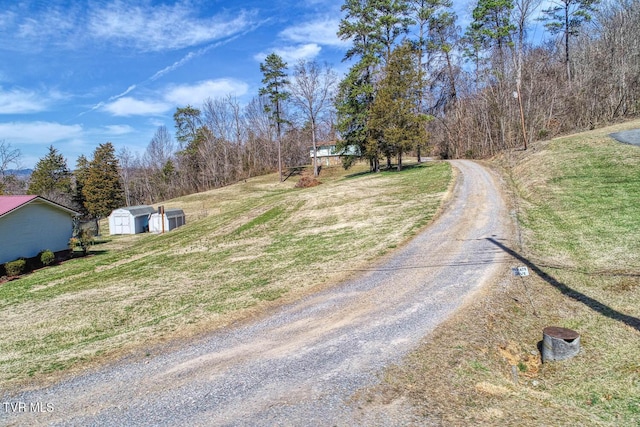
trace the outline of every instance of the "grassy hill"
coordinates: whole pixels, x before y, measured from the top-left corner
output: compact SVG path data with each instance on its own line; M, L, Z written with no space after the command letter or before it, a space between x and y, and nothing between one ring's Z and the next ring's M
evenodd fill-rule
M448 163L430 162L401 171L369 174L361 170L324 169L319 187L294 189L295 180L279 183L274 175L252 179L235 185L166 202L165 207L181 207L187 213L187 225L162 235L107 236L103 242L93 247L91 256L34 272L19 279L0 285L0 310L4 321L0 332L0 382L5 386L21 384L32 376L39 381L110 358L134 352L143 356L159 342L193 335L229 324L338 281L360 267L364 267L407 240L432 219L450 187L452 172Z
M625 129L640 128L640 120L622 125L534 144L530 150L505 153L491 163L510 181L513 214L518 218L518 238L502 248L512 254L512 262L505 266L502 279L444 325L401 366L390 369L384 386L371 392L370 400L377 401L405 396L432 421L446 425L574 426L579 425L639 426L640 420L640 148L615 142L607 134ZM543 328L548 326L568 327L580 333L581 353L573 359L541 364L538 348ZM512 277L509 268L527 265L532 275L525 278Z

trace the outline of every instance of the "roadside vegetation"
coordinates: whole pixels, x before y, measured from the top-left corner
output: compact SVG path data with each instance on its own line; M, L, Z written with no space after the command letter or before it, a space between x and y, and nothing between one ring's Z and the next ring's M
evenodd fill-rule
M0 309L3 314L3 326L0 332L0 381L5 387L22 383L32 377L39 382L74 368L81 368L126 354L146 355L160 342L193 336L250 316L336 282L400 245L431 221L448 191L452 177L450 166L442 161L410 166L401 172L390 171L377 174L368 174L357 168L348 174L341 168L325 168L320 177L321 185L298 190L294 177L282 184L272 175L251 179L234 185L165 202L165 207L181 207L187 214L187 225L162 235L109 236L105 226L102 231L105 235L89 251L89 256L37 271L0 286Z
M518 239L503 244L502 249L512 254L512 262L505 266L502 278L444 324L416 351L407 358L405 364L388 369L383 385L370 393L369 400L385 404L402 396L407 397L425 417L436 424L459 425L575 426L582 425L638 426L640 419L640 273L640 148L618 143L607 136L610 132L640 127L640 122L636 122L534 144L531 150L506 152L491 163L510 181L514 214L518 213ZM569 360L540 364L539 346L545 326L560 326L576 330L581 336L581 350L578 356ZM531 275L523 278L511 276L510 267L528 266Z

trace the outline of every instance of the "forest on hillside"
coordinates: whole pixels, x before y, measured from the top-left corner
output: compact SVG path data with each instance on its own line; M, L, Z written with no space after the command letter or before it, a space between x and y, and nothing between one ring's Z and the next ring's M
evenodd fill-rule
M531 142L574 131L590 129L639 115L640 103L640 0L477 0L469 24L462 25L451 0L345 0L338 35L350 44L344 59L351 66L341 80L331 66L310 61L288 64L273 53L259 67L264 76L262 89L244 106L232 96L203 100L202 106L178 108L174 114L175 130L159 127L142 155L123 148L116 152L110 144L101 144L91 160L81 156L72 169L54 147L37 165L29 182L7 173L21 153L7 141L0 141L0 192L6 194L37 194L79 209L89 216L100 216L114 205L151 203L230 184L242 179L310 162L310 150L320 142L337 141L339 146L357 146L360 159L368 161L372 171L401 164L404 155L450 158L485 158L505 149L527 147ZM96 183L108 179L113 188L107 191ZM346 168L356 158L344 160ZM99 200L110 196L110 204Z

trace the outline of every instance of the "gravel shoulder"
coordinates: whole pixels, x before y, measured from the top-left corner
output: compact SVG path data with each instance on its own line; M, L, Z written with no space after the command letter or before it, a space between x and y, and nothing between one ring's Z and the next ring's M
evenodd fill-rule
M497 274L506 255L486 238L510 239L510 221L497 177L477 163L461 160L451 162L459 172L453 197L438 219L409 243L375 266L336 286L283 307L260 319L198 339L182 347L134 361L123 361L45 388L1 397L0 425L167 425L387 425L419 423L418 418L403 408L391 417L362 411L353 398L357 391L378 382L384 367L398 362L440 323ZM6 404L25 404L25 411L7 410Z

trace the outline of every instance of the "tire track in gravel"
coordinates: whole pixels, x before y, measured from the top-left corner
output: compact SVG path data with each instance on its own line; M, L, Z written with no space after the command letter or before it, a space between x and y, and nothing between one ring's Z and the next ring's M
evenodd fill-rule
M0 424L11 425L95 425L104 426L137 425L171 426L182 425L338 425L369 424L350 399L359 389L376 383L384 367L397 362L478 289L496 275L507 257L485 238L508 239L510 227L505 204L495 177L482 166L470 161L451 161L459 172L453 198L441 216L421 234L379 264L355 278L286 306L257 321L211 334L179 349L135 362L123 361L43 389L2 397L3 402L41 403L52 411L17 413L0 409ZM394 425L392 418L383 424Z

